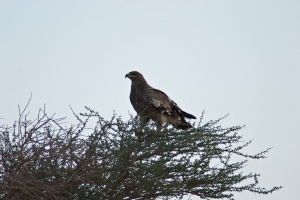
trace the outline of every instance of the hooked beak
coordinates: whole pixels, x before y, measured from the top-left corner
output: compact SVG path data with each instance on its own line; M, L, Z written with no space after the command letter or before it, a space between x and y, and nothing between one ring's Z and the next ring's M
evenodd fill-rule
M129 78L129 75L127 74L126 73L125 78Z

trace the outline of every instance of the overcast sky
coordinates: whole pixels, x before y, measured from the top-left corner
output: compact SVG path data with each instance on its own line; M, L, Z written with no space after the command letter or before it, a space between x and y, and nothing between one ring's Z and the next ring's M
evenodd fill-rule
M83 112L86 105L96 110L107 119L115 112L127 119L129 112L135 114L129 100L130 80L123 77L130 71L136 70L142 73L150 85L165 92L184 110L199 117L205 109L205 120L217 119L229 113L229 117L222 122L223 126L240 125L247 125L241 132L245 140L254 139L253 144L246 149L248 153L256 153L268 147L273 147L267 159L250 161L244 172L261 173L260 186L269 188L275 185L283 185L283 189L270 195L257 195L246 192L236 195L237 199L250 200L299 200L300 160L299 133L300 101L300 0L257 0L239 1L225 0L163 1L79 1L75 0L27 1L0 0L0 70L1 85L0 124L12 124L18 117L18 104L24 108L32 92L33 97L29 108L31 118L35 117L39 107L45 104L49 114L56 113L56 117L67 117L70 123L75 121L69 105L77 112Z

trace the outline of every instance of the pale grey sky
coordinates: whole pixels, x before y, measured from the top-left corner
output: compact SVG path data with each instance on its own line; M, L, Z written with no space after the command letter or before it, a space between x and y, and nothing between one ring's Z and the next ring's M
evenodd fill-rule
M129 101L130 81L123 78L127 72L134 70L142 72L149 84L165 92L186 111L198 116L205 110L205 120L215 119L230 113L229 117L223 121L222 125L247 125L241 133L246 140L254 139L253 144L247 149L247 153L255 153L269 147L273 147L266 160L250 161L244 172L256 172L261 174L260 181L263 187L282 185L283 189L270 195L256 195L246 192L236 195L237 199L250 200L295 200L299 199L300 159L299 135L300 100L300 0L290 0L215 1L205 0L183 1L168 0L162 1L81 1L75 0L61 1L24 1L2 0L0 4L0 53L1 85L0 124L12 124L18 117L17 105L25 106L32 92L33 98L29 108L32 118L45 103L49 113L56 113L58 117L68 117L69 122L75 121L70 110L69 105L77 112L83 111L85 105L94 108L106 118L111 117L113 111L127 118L128 112L135 113Z

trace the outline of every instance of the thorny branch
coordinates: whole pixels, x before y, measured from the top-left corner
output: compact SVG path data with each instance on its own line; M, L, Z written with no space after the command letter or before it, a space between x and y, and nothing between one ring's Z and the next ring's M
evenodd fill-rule
M236 126L225 128L221 127L219 123L223 118L203 123L203 114L198 125L187 131L180 131L167 127L158 132L151 123L147 125L141 124L138 118L132 116L127 122L114 114L110 120L106 120L95 111L86 107L87 112L78 115L70 108L77 120L77 124L66 128L65 118L55 118L55 115L48 115L45 108L40 109L35 120L29 120L29 113L25 114L30 100L23 110L19 109L19 118L13 127L0 126L0 198L5 199L145 199L169 199L173 197L181 198L185 195L194 195L206 199L234 199L234 192L248 191L260 194L268 194L281 188L276 186L269 189L259 187L258 174L254 173L245 174L241 173L249 159L264 159L269 148L253 155L245 153L245 149L252 141L244 142L238 132L244 127ZM97 120L94 128L86 128L92 118ZM239 156L240 162L233 162L231 156Z

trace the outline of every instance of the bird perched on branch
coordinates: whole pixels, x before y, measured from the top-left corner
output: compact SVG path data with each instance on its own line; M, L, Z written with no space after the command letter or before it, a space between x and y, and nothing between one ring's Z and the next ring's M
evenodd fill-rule
M177 129L181 129L185 130L193 127L187 122L186 122L185 118L196 119L196 117L180 109L178 105L163 92L148 85L142 74L136 71L132 71L125 75L125 78L131 79L132 83L131 85L130 100L133 107L137 113L141 118L143 124L145 124L151 120L155 121L158 131L167 123L171 123L170 124Z

